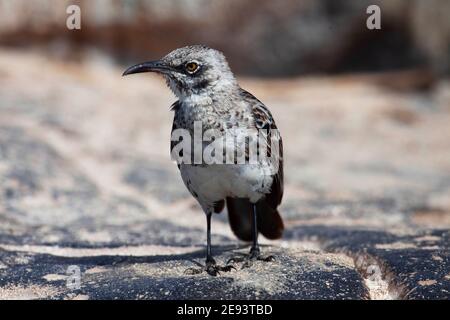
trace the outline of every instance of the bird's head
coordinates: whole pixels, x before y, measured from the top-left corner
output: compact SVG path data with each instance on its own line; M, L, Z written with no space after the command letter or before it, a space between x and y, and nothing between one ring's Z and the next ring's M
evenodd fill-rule
M220 51L201 45L195 45L176 49L159 60L140 63L129 68L122 75L146 72L154 72L162 74L166 79L169 86L177 97L182 98L194 95L200 95L205 94L210 95L219 92L225 92L228 90L233 90L237 85L236 81L229 67L225 57Z

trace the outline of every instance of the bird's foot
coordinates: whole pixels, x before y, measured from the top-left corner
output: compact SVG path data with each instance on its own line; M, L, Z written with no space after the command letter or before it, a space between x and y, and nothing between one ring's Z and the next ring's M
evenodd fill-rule
M206 271L209 275L214 276L216 276L220 274L220 272L229 272L234 269L235 270L237 269L232 265L226 264L228 265L223 266L217 265L214 259L209 259L208 261L207 259L205 266L202 266L198 268L190 268L186 269L184 273L188 275L193 275L200 274Z
M265 256L261 255L260 250L259 248L253 248L249 251L251 252L247 255L244 255L233 257L228 260L227 265L237 263L242 263L241 269L243 269L251 267L255 261L270 262L275 261L275 257L272 255Z
M216 276L220 274L220 272L229 272L234 269L234 270L236 269L234 266L230 265L221 266L217 265L213 264L215 265L207 265L206 267L206 271L209 275L214 276Z

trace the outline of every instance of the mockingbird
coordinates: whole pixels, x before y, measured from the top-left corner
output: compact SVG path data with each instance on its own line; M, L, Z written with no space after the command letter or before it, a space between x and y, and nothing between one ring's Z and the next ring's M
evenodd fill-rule
M282 142L273 118L267 107L251 94L240 87L229 67L225 57L221 52L202 45L195 45L176 49L159 60L141 63L128 68L123 75L147 72L155 72L163 75L168 85L179 100L172 105L171 110L175 111L172 133L179 129L186 129L190 134L194 132L195 123L201 122L202 129L215 129L222 137L229 136L234 138L232 146L227 141L224 149L238 146L244 148L243 152L245 163L234 162L206 164L203 159L201 163L178 162L178 167L186 187L197 200L206 214L207 226L207 238L206 265L197 272L205 271L211 275L216 275L221 271L230 271L233 267L229 262L224 266L217 265L211 254L211 213L219 213L227 206L231 228L235 235L243 241L252 241L250 254L244 258L229 259L248 263L255 260L270 261L273 257L262 257L258 243L258 232L270 239L281 238L284 226L277 209L281 202L283 193L283 175ZM266 147L266 155L271 156L270 160L263 158L249 163L250 143L242 138L242 129L264 130L266 133L257 145ZM171 141L171 153L174 149L175 142ZM206 149L202 141L200 150ZM274 145L279 153L274 153ZM239 154L233 150L231 154ZM272 145L269 140L276 143Z

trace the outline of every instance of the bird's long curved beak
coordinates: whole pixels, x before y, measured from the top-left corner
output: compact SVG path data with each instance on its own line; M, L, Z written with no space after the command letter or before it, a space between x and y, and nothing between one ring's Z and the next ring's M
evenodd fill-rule
M163 73L166 71L170 70L170 68L167 64L160 60L155 60L157 61L150 61L137 64L126 69L122 75L123 76L124 76L137 73L150 72L158 72Z

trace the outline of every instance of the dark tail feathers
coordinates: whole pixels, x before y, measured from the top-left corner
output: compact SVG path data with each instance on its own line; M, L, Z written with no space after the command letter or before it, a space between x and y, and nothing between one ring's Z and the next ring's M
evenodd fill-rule
M227 198L226 200L229 218L229 222L232 230L239 239L245 241L252 241L252 224L253 204L248 199L240 198ZM264 199L262 199L256 203L257 213L257 223L258 231L265 237L269 239L277 239L281 238L284 228L283 222L281 217L277 210L270 207Z

